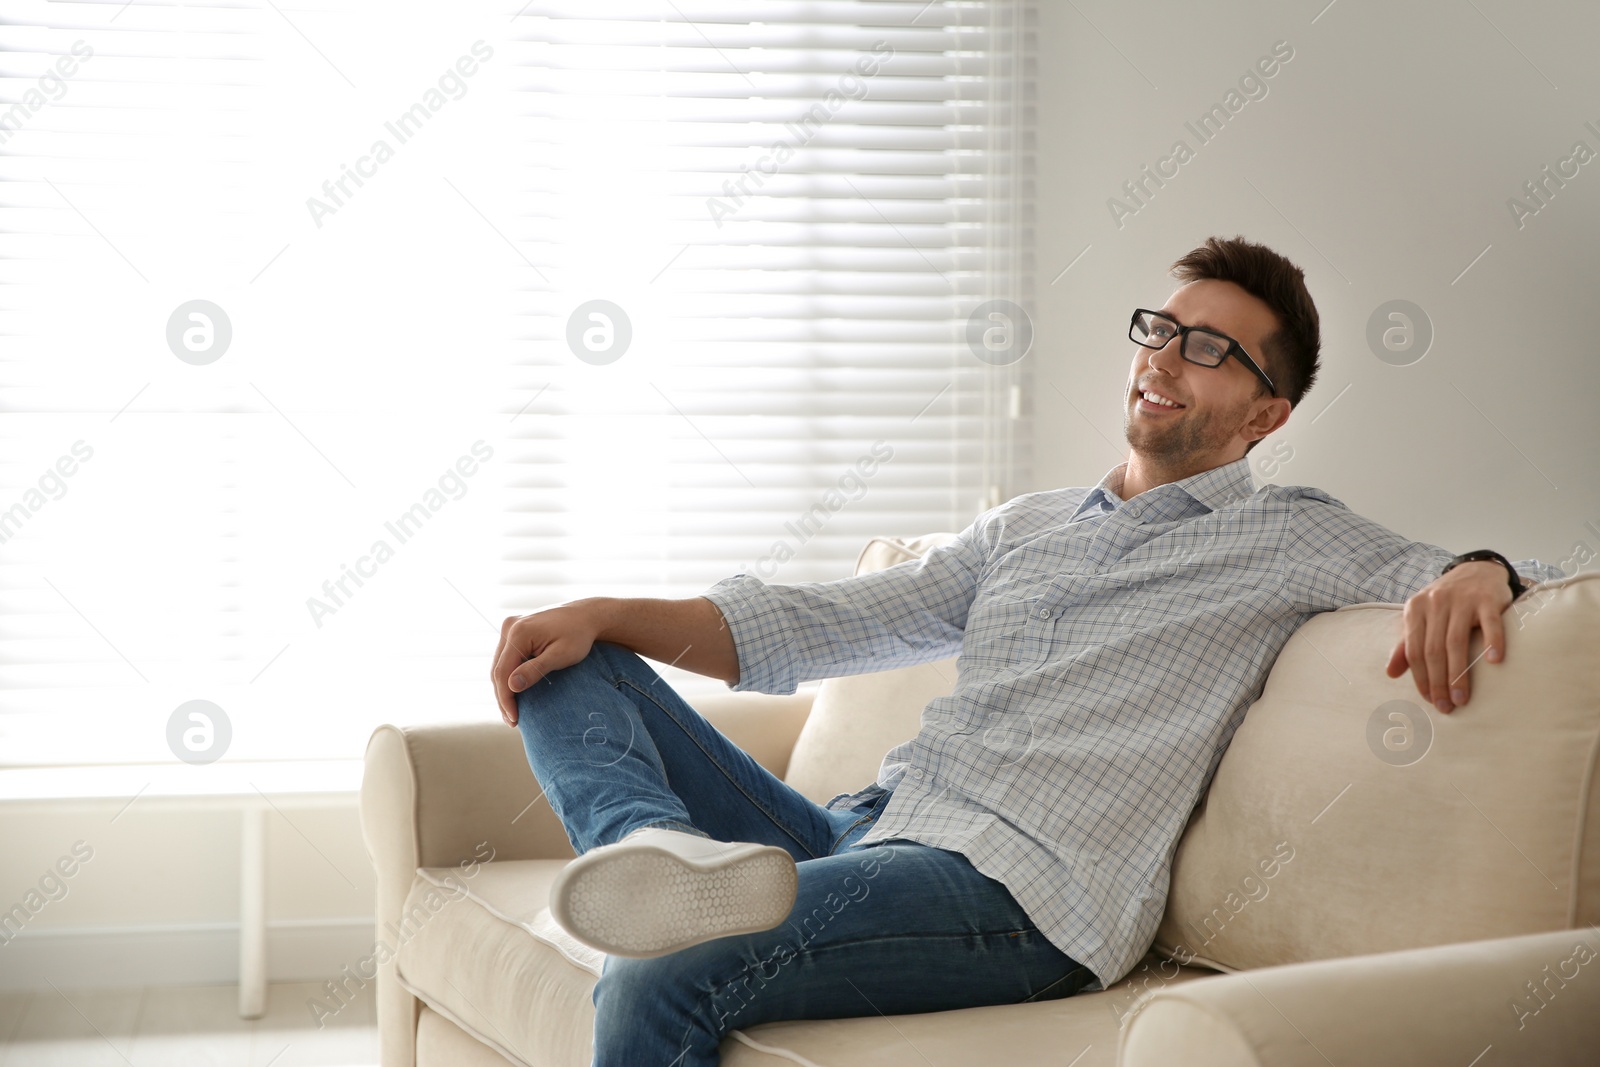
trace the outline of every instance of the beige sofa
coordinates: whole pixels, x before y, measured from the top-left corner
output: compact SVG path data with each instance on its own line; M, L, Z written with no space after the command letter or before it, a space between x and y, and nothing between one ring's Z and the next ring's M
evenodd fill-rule
M1470 704L1445 717L1423 703L1410 680L1383 673L1402 618L1400 605L1357 605L1315 617L1286 644L1179 843L1165 919L1146 959L1112 988L1062 1000L902 1016L766 1023L730 1033L721 1046L727 1066L1010 1063L1081 1067L1215 1065L1497 1065L1600 1064L1600 574L1580 574L1544 586L1507 611L1507 662L1477 661ZM351 990L376 969L384 1067L577 1066L591 1062L594 984L601 959L551 923L546 905L549 883L574 853L527 765L519 734L501 723L486 694L482 724L376 729L369 743L360 803L364 836L377 873L378 952L343 983ZM884 751L917 731L921 706L954 685L954 659L919 667L825 681L811 697L726 693L696 704L726 735L817 802L871 782ZM862 553L858 574L921 555L950 534L873 540Z

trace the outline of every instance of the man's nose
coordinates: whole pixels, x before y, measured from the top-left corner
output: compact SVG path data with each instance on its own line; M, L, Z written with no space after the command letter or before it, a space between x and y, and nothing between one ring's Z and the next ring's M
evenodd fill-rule
M1148 362L1151 367L1162 370L1170 377L1182 377L1184 361L1180 352L1183 341L1182 337L1174 337L1160 350L1149 350Z

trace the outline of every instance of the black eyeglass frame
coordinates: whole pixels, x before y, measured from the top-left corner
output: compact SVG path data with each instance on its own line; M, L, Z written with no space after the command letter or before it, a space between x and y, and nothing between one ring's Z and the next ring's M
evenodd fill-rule
M1180 342L1179 352L1182 359L1197 365L1209 367L1219 366L1229 356L1235 356L1265 384L1274 398L1278 396L1275 385L1255 361L1235 339L1208 328L1180 324L1171 316L1164 312L1136 307L1130 320L1128 335L1133 342L1150 350L1161 350L1174 339ZM1188 336L1191 332L1198 332L1227 341L1228 346L1218 364L1207 364L1187 354ZM1159 345L1150 344L1134 335L1141 315L1156 317L1172 323L1177 331L1174 337Z

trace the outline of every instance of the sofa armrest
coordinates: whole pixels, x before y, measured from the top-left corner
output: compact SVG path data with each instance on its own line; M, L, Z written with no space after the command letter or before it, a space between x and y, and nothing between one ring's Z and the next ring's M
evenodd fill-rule
M472 861L571 858L575 852L529 767L519 731L506 727L496 714L482 722L404 727L380 725L369 738L360 793L360 816L363 838L376 872L375 922L380 941L390 943L418 867L449 867ZM783 696L726 692L693 699L696 710L775 775L784 776L790 753L809 712L813 694L803 691ZM393 955L379 965L377 998L383 1067L413 1067L418 1003L398 984Z
M573 850L528 764L519 733L494 717L483 722L376 728L368 743L361 793L361 820L367 847L382 878L391 860L394 874L408 890L417 867L446 867L485 857L484 842L499 860L572 858ZM719 693L695 699L694 708L777 777L784 776L791 750L810 709L811 693L802 692L785 696L744 693Z
M380 725L368 739L360 796L360 817L363 840L376 873L375 924L379 942L392 948L378 963L376 1000L382 1067L414 1067L420 1003L398 983L396 944L403 936L402 910L418 868L455 866L465 860L520 859L572 855L571 848L548 803L530 803L539 797L538 785L525 759L520 734L497 719L480 722L401 727Z
M1408 1067L1421 1063L1537 1063L1543 1065L1592 1065L1600 1045L1600 930L1583 928L1248 970L1158 991L1141 999L1119 1041L1119 1067L1171 1067L1279 1067L1358 1063L1371 1067Z

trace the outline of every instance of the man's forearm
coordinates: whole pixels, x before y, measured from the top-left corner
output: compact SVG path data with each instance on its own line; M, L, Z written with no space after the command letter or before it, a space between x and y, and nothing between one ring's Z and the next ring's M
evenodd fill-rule
M731 685L737 684L740 673L735 643L718 607L704 596L681 600L595 597L601 627L597 639L620 645L644 657L700 674L720 679Z

